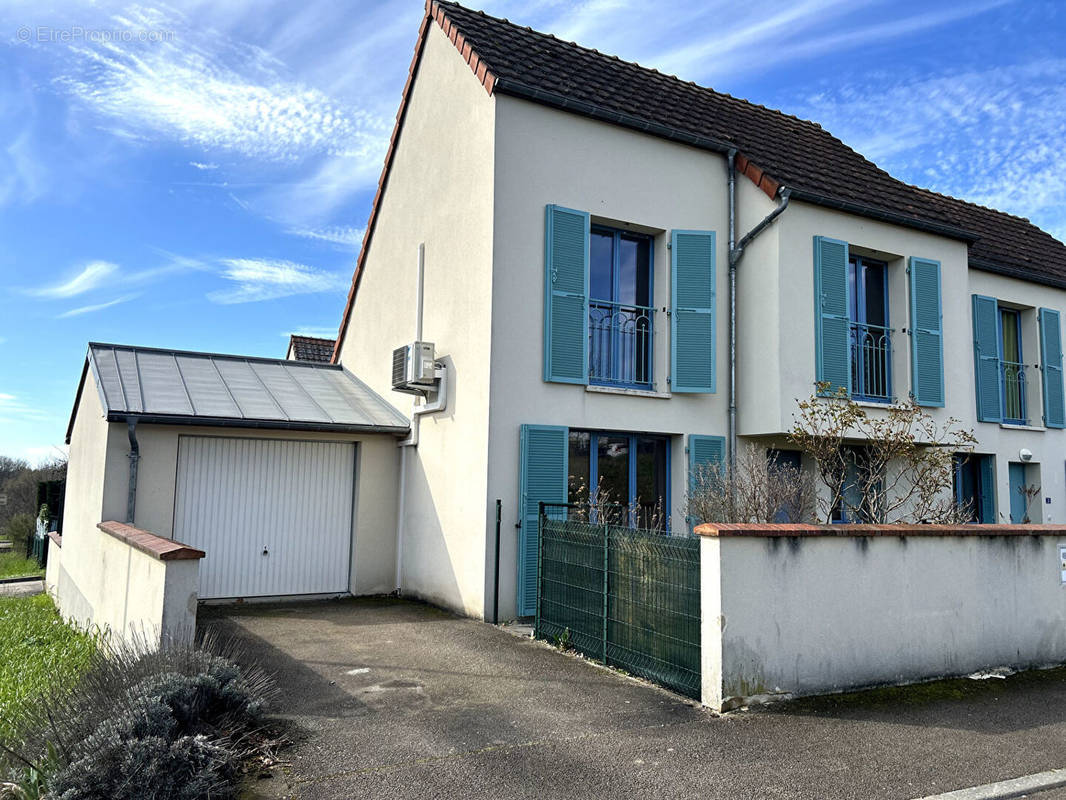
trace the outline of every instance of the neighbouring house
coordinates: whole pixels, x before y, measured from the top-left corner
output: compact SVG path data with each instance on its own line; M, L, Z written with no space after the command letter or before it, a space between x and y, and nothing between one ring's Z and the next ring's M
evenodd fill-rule
M331 339L295 334L291 334L286 359L322 363L327 363L331 362L335 347L335 340Z
M402 591L476 617L488 617L497 596L501 618L534 613L538 502L566 502L587 486L601 486L618 502L666 512L672 532L686 530L684 493L693 468L727 459L740 443L785 448L795 403L825 381L875 410L911 396L941 422L955 416L977 433L975 455L959 461L956 493L974 506L976 521L1066 521L1066 472L1060 314L1066 306L1066 246L1023 219L907 185L887 174L817 125L457 5L433 0L428 3L330 365L306 362L294 335L286 362L91 344L72 424L63 564L67 565L81 530L111 518L203 550L201 598ZM128 500L131 452L140 453L134 504ZM1029 509L1018 501L1023 486L1040 487ZM94 569L83 553L77 569Z

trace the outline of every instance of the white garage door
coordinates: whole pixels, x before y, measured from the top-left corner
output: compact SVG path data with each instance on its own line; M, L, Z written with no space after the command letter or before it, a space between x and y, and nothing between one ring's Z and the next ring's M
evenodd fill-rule
M207 552L200 566L200 597L204 599L348 592L355 462L355 444L347 443L183 436L179 440L174 533L177 540Z

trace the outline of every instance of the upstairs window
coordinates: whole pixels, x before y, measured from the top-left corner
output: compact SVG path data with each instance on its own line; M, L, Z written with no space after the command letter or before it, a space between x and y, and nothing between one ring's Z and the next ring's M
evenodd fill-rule
M892 398L891 375L891 344L889 322L887 267L885 263L852 255L848 264L848 311L850 330L852 396L858 399L879 402L889 402Z
M1019 311L999 306L999 314L1001 389L1003 416L1003 423L1027 425L1025 375L1025 365L1022 361L1021 315Z
M652 237L594 225L590 230L589 319L589 379L591 383L649 390L653 384L652 346L654 309L652 305Z

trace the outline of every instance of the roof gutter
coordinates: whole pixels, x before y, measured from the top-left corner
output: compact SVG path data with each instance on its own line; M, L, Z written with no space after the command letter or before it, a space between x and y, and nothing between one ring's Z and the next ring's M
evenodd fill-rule
M108 422L135 421L139 423L154 424L241 428L361 434L366 433L386 433L398 436L406 436L411 429L407 426L369 425L364 426L338 423L320 423L278 420L264 420L209 417L195 417L180 415L142 414L128 414L124 412L112 412L107 415Z
M710 151L725 154L736 150L736 146L708 137L704 137L670 126L649 121L638 116L605 109L597 105L560 94L535 88L509 78L497 77L494 86L494 93L501 93L528 100L605 122Z
M1060 280L1035 274L1021 267L1015 267L1005 266L997 262L993 262L981 259L975 259L971 257L968 262L969 267L978 270L1023 280L1027 282L1039 284L1061 289L1066 289L1066 280Z
M803 189L791 188L792 198L825 207L834 208L861 216L880 220L972 243L980 239L979 235L959 228L840 199Z

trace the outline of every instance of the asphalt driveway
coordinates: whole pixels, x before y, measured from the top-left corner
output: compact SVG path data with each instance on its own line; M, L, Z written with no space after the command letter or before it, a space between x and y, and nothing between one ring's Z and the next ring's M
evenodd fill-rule
M250 651L275 675L282 692L273 709L298 732L296 745L285 752L287 774L256 782L252 796L349 800L353 798L722 798L913 798L1066 766L1066 670L1030 673L1003 680L961 681L715 716L685 699L487 625L416 603L389 599L365 599L294 605L254 605L203 609L200 624L225 626L245 639Z

